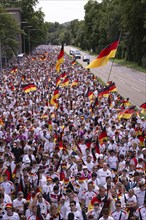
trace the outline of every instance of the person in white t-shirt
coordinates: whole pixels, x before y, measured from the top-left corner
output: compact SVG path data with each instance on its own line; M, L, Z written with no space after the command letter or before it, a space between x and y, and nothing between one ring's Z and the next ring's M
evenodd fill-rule
M106 183L106 177L108 176L112 176L112 172L108 169L107 163L104 163L103 166L103 168L100 168L97 173L97 177L100 179L101 183L101 185L105 185Z
M13 200L13 207L16 212L20 214L23 214L24 212L24 204L26 203L26 199L23 198L24 195L22 191L19 191L17 195L17 198Z

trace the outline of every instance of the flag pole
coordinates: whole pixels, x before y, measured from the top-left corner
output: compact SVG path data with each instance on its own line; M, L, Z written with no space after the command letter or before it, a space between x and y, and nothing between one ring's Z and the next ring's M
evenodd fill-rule
M109 81L112 69L114 62L114 58L112 62L112 63L108 77L107 82Z
M114 57L112 63L108 77L107 82L109 81L112 70L112 69L114 62ZM121 29L119 37L119 42L121 37L122 31Z

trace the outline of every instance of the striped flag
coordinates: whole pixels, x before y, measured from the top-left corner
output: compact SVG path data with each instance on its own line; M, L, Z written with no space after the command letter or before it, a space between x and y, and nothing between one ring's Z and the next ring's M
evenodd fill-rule
M31 91L36 91L37 89L37 87L33 84L25 84L27 85L23 85L22 88L25 92L26 93L33 92Z
M59 91L60 90L56 89L55 90L50 101L50 104L54 106L56 106L57 102L56 100L59 98Z
M60 78L64 79L67 75L64 71L60 76Z
M56 80L56 86L60 86L59 85L61 82L61 80L59 76Z
M69 79L66 77L63 82L62 81L61 87L65 87L69 85Z
M87 69L94 68L95 68L106 65L108 61L110 58L114 58L116 54L117 49L119 42L119 40L117 40L115 41L109 45L104 49L102 50L95 60L94 60L86 67Z
M78 80L75 80L75 81L71 83L70 87L73 87L78 85Z
M59 54L57 59L56 66L56 71L59 72L60 70L60 66L64 61L64 46L63 43Z
M94 98L94 93L91 91L89 91L87 95L90 101L92 101Z
M103 88L105 89L100 90L98 94L98 98L107 97L108 99L109 93L109 88L107 87Z
M109 91L110 92L117 92L117 89L115 83L114 82L108 85Z
M11 70L10 73L16 73L18 71L18 67L14 66Z
M135 106L131 106L131 107L125 109L120 112L119 112L118 117L119 121L121 118L127 119L131 118L131 117L135 112Z
M103 144L103 141L108 139L108 138L107 134L106 129L103 129L99 135L98 138L100 144Z
M142 108L141 113L145 115L146 115L146 103L144 103L139 107Z
M74 58L74 60L70 63L73 65L77 64L76 63L76 58Z

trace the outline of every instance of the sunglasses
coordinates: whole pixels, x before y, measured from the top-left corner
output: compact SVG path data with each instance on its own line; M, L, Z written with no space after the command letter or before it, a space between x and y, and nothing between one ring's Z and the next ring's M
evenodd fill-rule
M73 205L73 204L69 206L71 207L75 205Z
M116 205L116 207L122 207L120 205Z

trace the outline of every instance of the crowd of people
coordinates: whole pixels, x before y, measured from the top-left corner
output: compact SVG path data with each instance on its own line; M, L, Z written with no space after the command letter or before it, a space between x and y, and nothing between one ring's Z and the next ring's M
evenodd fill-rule
M132 114L130 118L126 119L119 116L119 111L128 108L126 104L129 100L122 97L118 92L110 93L106 96L99 96L100 91L105 88L93 74L89 70L85 69L77 62L72 62L73 58L64 53L64 61L60 66L60 70L58 73L55 66L60 47L42 45L34 50L32 55L26 56L13 60L6 69L1 70L0 93L0 219L5 220L17 220L21 219L32 220L105 220L129 220L135 219L146 220L146 149L145 145L146 129L146 122L144 118L137 114Z

